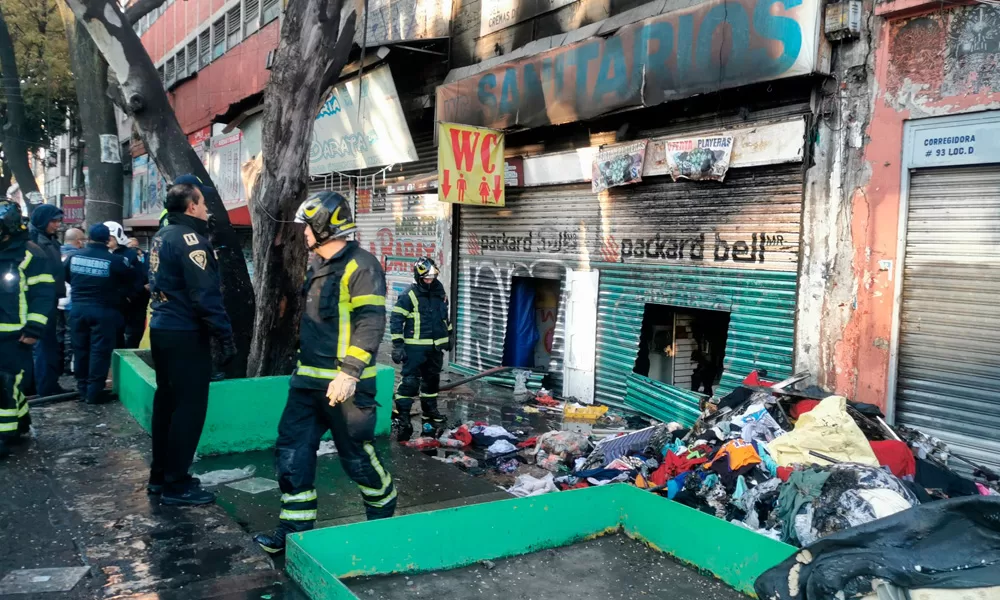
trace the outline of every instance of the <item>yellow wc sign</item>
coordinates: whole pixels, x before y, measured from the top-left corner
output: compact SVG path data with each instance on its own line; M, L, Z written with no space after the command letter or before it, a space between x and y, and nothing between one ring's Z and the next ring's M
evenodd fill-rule
M505 206L504 160L504 132L490 129L449 123L439 123L438 174L438 193L439 201L482 206Z

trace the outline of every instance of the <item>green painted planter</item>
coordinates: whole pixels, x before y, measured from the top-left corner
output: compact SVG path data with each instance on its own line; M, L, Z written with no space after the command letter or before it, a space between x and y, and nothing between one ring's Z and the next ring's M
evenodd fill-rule
M202 455L229 454L273 448L277 436L277 426L287 398L289 376L226 380L211 383L207 416L198 451ZM153 397L156 389L155 372L142 358L149 351L117 350L112 363L114 390L122 403L145 430L149 432L152 416ZM386 435L390 432L394 373L393 368L378 364L376 379L378 400L376 435Z
M520 499L507 500L322 529L289 536L286 567L292 577L313 600L336 600L357 598L339 579L358 577L445 570L565 545L619 531L712 575L739 591L753 595L753 583L759 575L795 553L798 549L624 483ZM477 544L459 544L456 532L477 531Z

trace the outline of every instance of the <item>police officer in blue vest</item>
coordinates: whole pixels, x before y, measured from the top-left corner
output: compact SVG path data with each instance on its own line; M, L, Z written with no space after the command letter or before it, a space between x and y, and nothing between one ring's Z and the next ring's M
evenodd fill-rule
M423 422L436 427L442 425L447 419L439 412L437 403L443 359L443 351L450 350L450 336L452 329L449 319L449 311L445 289L438 279L439 271L432 259L422 256L414 265L414 283L401 293L393 309L390 324L391 337L393 345L392 360L398 364L403 363L402 379L396 391L393 419L400 442L408 440L413 432L410 420L410 409L419 391Z
M56 298L55 281L43 250L31 241L18 204L7 200L0 200L0 460L9 454L8 446L17 443L22 435L28 433L31 421L23 387L31 380L32 366L32 347L39 340L48 322L47 311Z
M70 317L70 326L75 365L74 371L80 396L87 404L96 404L107 400L105 385L118 333L123 325L121 311L121 289L132 284L134 273L121 256L114 255L108 246L111 235L108 227L102 223L90 227L88 244L82 249L72 254L64 264L66 281L72 286L73 302Z
M314 483L316 471L316 454L322 435L331 432L343 469L359 487L368 520L393 516L397 497L393 479L383 466L373 446L376 417L375 360L385 329L385 274L378 260L355 241L345 240L356 228L346 198L334 192L325 191L312 195L301 205L294 219L305 224L306 243L312 252L303 289L305 303L300 325L300 347L297 367L291 378L287 403L280 421L276 449L277 466L282 494L278 528L271 533L259 534L254 539L267 553L283 552L287 534L312 529L317 518L318 496Z
M152 415L152 463L147 490L152 494L160 494L160 504L185 506L212 503L215 495L201 488L198 480L190 476L189 471L205 422L212 369L211 342L215 340L220 350L220 362L224 367L236 357L231 322L224 308L218 264L214 249L209 240L208 211L200 182L192 176L179 177L168 190L164 204L169 215L166 225L154 236L149 254L149 283L152 296L152 316L150 320L150 342L157 384Z

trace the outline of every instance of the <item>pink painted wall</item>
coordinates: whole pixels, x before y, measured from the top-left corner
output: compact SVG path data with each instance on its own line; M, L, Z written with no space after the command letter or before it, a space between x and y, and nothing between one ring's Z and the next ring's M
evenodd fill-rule
M874 113L867 135L865 158L871 173L870 180L853 191L851 231L854 245L853 267L857 286L857 306L836 349L835 372L828 374L836 389L860 401L886 406L890 360L889 353L895 288L889 272L878 271L879 260L897 260L897 254L903 129L906 120L995 109L1000 109L1000 7L975 4L964 6L925 0L898 0L880 3L875 13L883 17L876 50L876 93Z

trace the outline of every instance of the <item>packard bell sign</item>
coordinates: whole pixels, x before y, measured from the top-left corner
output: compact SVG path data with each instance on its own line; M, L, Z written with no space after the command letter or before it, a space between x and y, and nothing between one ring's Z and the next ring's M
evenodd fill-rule
M596 37L503 64L437 88L437 120L500 129L560 124L591 118L617 110L654 105L670 100L751 83L811 73L817 69L821 2L798 0L713 0L685 10L670 12L622 27L609 37Z

